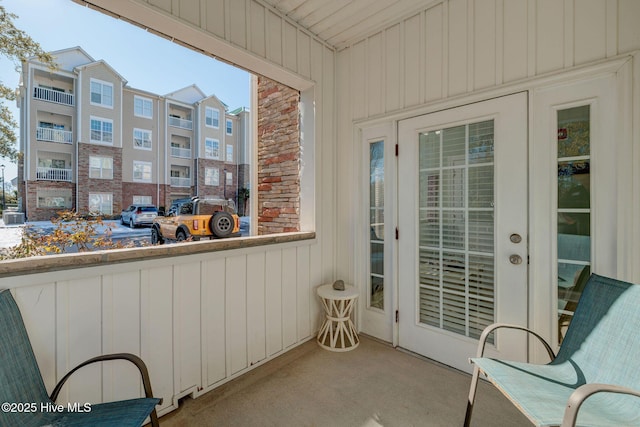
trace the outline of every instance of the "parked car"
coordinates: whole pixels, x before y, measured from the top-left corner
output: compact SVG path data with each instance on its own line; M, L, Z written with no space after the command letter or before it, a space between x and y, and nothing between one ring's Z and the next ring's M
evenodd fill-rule
M144 225L150 226L158 215L158 210L156 206L144 204L133 204L121 212L121 223L124 225L129 225L129 227L133 228Z
M153 222L151 233L151 240L153 244L162 244L166 240L182 241L188 239L194 240L233 237L240 237L240 221L235 209L235 205L232 200L214 199L202 199L195 197L186 202L178 203L175 208L175 213L170 211L167 217L157 217Z

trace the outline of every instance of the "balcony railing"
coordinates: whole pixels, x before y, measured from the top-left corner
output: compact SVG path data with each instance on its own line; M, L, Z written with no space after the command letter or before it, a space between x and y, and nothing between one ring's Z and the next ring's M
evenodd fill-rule
M42 141L72 144L73 133L70 131L61 130L53 129L49 128L37 127L36 132L36 136L37 140Z
M171 186L176 187L190 187L191 185L191 179L187 177L188 178L178 177L171 177Z
M171 147L171 154L173 157L186 158L191 158L191 149L189 148L175 147Z
M169 125L175 127L191 130L193 129L193 122L190 120L173 117L169 116Z
M47 167L37 167L36 178L37 180L60 181L65 181L69 182L72 181L72 170L70 169L53 168Z
M34 89L34 98L50 102L55 103L72 106L74 105L74 95L69 93L43 88L36 87Z

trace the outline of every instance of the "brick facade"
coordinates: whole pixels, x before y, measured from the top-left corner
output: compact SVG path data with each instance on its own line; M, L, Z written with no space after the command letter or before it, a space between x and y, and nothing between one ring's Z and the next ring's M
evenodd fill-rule
M89 212L89 193L107 193L112 194L113 206L113 215L119 215L123 207L122 202L123 189L122 184L122 150L119 148L94 144L78 143L78 162L77 166L78 170L78 194L76 210L80 213ZM113 179L97 179L89 178L89 162L90 156L112 157L113 161Z
M258 207L258 235L300 231L300 183L299 92L281 84L260 76L258 80Z

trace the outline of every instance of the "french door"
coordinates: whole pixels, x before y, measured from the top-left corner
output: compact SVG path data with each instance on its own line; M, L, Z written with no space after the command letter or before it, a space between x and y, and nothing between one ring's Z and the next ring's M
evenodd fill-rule
M496 322L527 324L527 231L528 227L527 154L527 94L520 93L400 121L398 131L398 221L399 225L398 268L399 325L398 342L400 346L459 369L469 371L468 357L475 355L478 337L486 325ZM505 330L492 337L487 353L496 357L525 360L527 356L526 336Z

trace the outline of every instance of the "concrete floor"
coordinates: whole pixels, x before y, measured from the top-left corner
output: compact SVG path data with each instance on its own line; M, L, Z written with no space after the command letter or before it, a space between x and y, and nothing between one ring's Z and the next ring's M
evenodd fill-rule
M356 427L399 426L462 426L470 381L470 375L393 348L362 335L360 346L351 352L335 353L321 349L314 340L308 342L232 381L194 400L185 398L178 409L162 417L160 421L162 427L193 426L352 426ZM522 415L489 383L482 381L479 385L472 426L504 427L531 426L530 422Z

